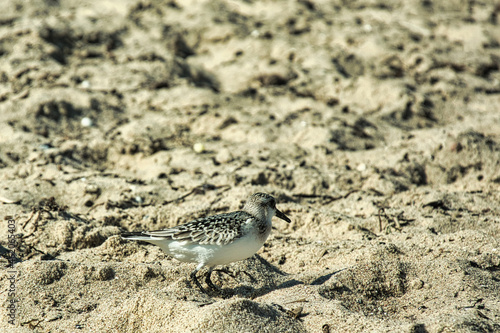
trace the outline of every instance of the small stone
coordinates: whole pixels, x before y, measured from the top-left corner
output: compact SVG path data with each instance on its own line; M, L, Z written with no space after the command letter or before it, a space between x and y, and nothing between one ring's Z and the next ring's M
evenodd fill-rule
M193 146L193 150L197 153L203 153L205 151L205 147L203 143L195 143Z
M84 127L92 127L93 125L93 121L89 117L85 117L81 119L81 125Z
M357 170L361 172L365 171L367 168L366 164L364 163L362 163L357 166Z
M93 184L87 184L85 188L85 192L89 194L96 194L100 193L100 189L97 185Z
M410 282L410 288L414 290L418 290L423 288L424 284L424 282L419 279L415 279Z
M90 82L87 80L85 80L80 83L81 88L85 89L89 89L91 86Z

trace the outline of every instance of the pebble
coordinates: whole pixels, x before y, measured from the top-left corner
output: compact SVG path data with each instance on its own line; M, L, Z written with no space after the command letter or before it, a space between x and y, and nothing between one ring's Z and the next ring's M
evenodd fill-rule
M193 146L193 150L197 153L203 153L205 151L205 147L203 143L195 143Z
M91 86L90 82L87 80L85 80L80 83L81 88L85 89L89 89Z
M81 125L84 127L92 127L93 125L93 121L89 117L85 117L81 119Z
M89 194L96 194L100 192L100 188L97 185L93 184L87 184L85 188L85 192Z
M365 171L367 168L366 164L364 163L362 163L357 166L357 170L361 172Z
M415 279L410 282L410 288L414 290L418 290L423 288L424 284L424 282L419 279Z

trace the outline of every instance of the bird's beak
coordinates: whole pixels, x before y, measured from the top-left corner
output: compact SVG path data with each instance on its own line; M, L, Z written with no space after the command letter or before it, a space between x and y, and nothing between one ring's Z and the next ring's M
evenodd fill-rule
M279 218L287 222L288 223L292 222L291 221L285 214L280 211L281 210L276 209L276 211L275 215Z

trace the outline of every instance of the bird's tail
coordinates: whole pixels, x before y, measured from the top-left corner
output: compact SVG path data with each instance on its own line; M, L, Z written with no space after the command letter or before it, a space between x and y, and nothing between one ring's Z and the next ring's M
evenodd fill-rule
M170 250L169 249L167 245L166 247L164 243L166 239L153 237L142 232L125 232L121 234L121 239L140 241L145 242L159 246L168 254L170 254Z

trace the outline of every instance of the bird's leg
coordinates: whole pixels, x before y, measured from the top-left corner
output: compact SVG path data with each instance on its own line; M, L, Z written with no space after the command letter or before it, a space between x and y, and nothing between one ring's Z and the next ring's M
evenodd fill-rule
M190 276L193 281L197 286L203 293L207 293L205 289L202 286L198 280L196 275L199 270L198 268L192 272Z
M235 279L235 276L233 272L225 268L221 268L223 269L216 269L212 270L215 271L227 274L228 275L234 279Z
M225 298L229 297L231 294L230 292L223 290L215 285L211 280L211 275L214 270L211 266L208 271L206 276L206 280L205 280L208 286L211 288L213 292L217 293L219 297Z
M213 271L213 269L214 268L210 267L206 275L206 277L205 281L210 288L215 291L220 291L220 289L216 286L215 286L211 280L211 275Z

